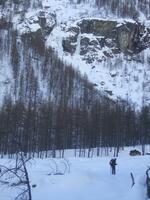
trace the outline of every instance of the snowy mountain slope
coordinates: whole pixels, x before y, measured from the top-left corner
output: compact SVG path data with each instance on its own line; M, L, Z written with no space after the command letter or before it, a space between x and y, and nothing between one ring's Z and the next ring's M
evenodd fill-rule
M60 27L56 27L52 32L47 41L47 44L53 47L57 51L61 58L65 59L69 63L70 63L82 72L82 74L87 74L90 81L94 83L99 89L108 93L109 97L115 99L119 97L127 100L136 104L136 106L141 107L143 103L149 103L149 64L150 52L149 48L137 54L133 55L125 55L121 52L116 54L113 53L110 46L111 46L112 41L108 39L110 42L107 47L105 44L102 48L93 34L79 34L76 43L71 43L73 40L68 44L67 40L65 49L63 46L63 40L68 37L68 32L64 33L64 32L60 30ZM99 39L103 40L104 37L99 36ZM63 51L64 49L69 50L70 52ZM74 36L69 35L70 38ZM98 48L96 46L98 42ZM89 43L88 45L85 43Z
M5 7L1 7L1 25L10 22L12 23L14 28L17 29L20 35L32 33L36 38L38 33L45 41L47 47L52 47L57 52L59 57L67 63L71 64L82 72L82 74L87 74L89 80L99 89L111 98L115 100L119 98L127 100L132 103L138 108L145 104L150 104L150 88L149 84L150 80L149 75L150 71L149 67L150 57L149 40L148 38L146 48L136 54L128 55L124 54L122 51L114 54L111 48L112 42L108 36L108 38L100 35L98 40L103 40L103 37L107 40L107 44L102 47L98 44L95 44L98 38L93 34L81 33L77 33L77 41L70 46L75 50L68 52L65 50L63 45L65 38L70 37L71 31L70 34L68 30L75 26L83 19L97 19L107 21L111 20L117 23L117 27L130 22L134 25L135 21L132 19L118 19L118 16L113 13L106 13L103 7L99 10L95 5L93 1L88 1L78 4L69 0L45 0L36 2L31 0L30 5L26 5L27 8L21 4L16 5L10 4L8 0ZM139 12L138 21L143 24L146 30L148 30L150 22L148 19L148 14L145 15ZM44 91L45 85L44 87L40 80L41 90ZM88 46L85 45L87 40L91 42ZM2 61L0 65L4 66L4 61ZM9 85L9 88L13 87L11 83L7 85ZM7 80L7 74L5 78L3 75L3 79ZM6 90L6 86L4 85L3 89ZM88 51L84 55L83 54L84 51ZM143 32L142 38L145 37ZM136 7L138 11L138 6L136 6ZM11 72L7 73L11 74Z
M128 147L125 151L121 153L117 159L117 174L114 176L110 174L109 161L111 157L91 158L82 158L66 157L69 161L70 165L70 173L67 172L65 175L48 175L51 171L54 166L54 162L50 159L35 159L28 167L31 183L32 186L33 183L37 187L32 188L33 200L40 200L42 199L47 200L51 199L56 200L63 198L67 200L77 200L75 199L84 200L97 200L101 199L106 200L140 200L146 198L146 187L145 183L146 179L145 172L149 163L149 156L128 157L129 149ZM0 187L1 197L4 200L11 200L17 193L17 188L13 187L9 188L5 185ZM64 167L62 163L63 159L55 159L59 169L63 170ZM1 164L5 164L10 165L14 161L6 159L0 159ZM135 185L131 188L132 183L130 175L131 171L133 173L135 180Z
M98 51L96 56L93 54L93 60L90 64L86 62L89 59L80 55L81 47L81 37L86 37L79 34L78 37L77 43L74 54L63 51L62 42L63 39L68 36L68 32L66 33L61 30L65 29L63 24L62 28L59 26L55 27L48 39L47 44L53 47L57 51L61 58L65 59L67 62L72 63L72 65L78 68L83 74L87 74L90 81L94 83L100 89L108 93L109 97L115 99L119 97L128 100L128 101L136 104L136 106L140 107L144 104L149 104L149 90L150 92L149 85L149 64L150 52L149 48L143 51L137 55L134 55L134 60L129 56L119 55L114 58L109 58L103 61L103 57L108 57L103 54L104 51L111 53L109 48L105 46L104 49ZM89 12L85 11L86 14L82 15L82 10L78 17L74 11L68 8L70 16L66 23L70 28L70 21L74 21L74 25L71 26L77 25L75 21L79 18L91 17L89 18L92 19L99 16L101 20L102 15L103 14L95 10L94 13L90 7ZM90 38L89 39L94 41L94 35L88 34L85 36ZM118 25L122 23L126 23L123 19L117 20ZM142 23L144 22L147 28L149 26L149 21L144 20ZM83 8L79 5L75 8L79 11ZM66 20L66 12L64 12L64 17L61 18ZM102 60L101 62L97 62L98 58ZM103 20L109 20L108 17ZM136 23L132 20L128 20L134 23ZM90 50L88 53L92 56ZM88 3L85 7L86 10ZM144 64L144 69L142 68Z

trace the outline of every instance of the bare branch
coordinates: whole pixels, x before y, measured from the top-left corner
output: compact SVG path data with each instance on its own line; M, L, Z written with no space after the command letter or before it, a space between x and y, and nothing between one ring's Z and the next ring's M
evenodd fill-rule
M135 182L134 177L132 172L130 173L132 181L132 185L131 188L134 186Z

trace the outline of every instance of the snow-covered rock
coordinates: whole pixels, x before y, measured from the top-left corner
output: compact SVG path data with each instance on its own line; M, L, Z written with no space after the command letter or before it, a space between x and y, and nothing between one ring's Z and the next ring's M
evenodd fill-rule
M118 26L118 22L117 21L113 21L97 19L91 19L93 18L90 19L84 19L77 23L76 27L69 27L67 31L67 36L65 37L63 41L63 45L64 51L66 51L72 54L75 50L77 46L77 41L79 36L81 38L80 43L81 47L80 55L84 55L88 54L92 56L93 57L96 53L97 51L97 56L100 50L103 54L103 57L113 57L113 54L117 54L122 52L125 54L136 54L147 48L150 44L150 29L149 29L144 26L140 24L128 22L126 22ZM94 58L99 60L98 56ZM108 50L105 49L107 48Z

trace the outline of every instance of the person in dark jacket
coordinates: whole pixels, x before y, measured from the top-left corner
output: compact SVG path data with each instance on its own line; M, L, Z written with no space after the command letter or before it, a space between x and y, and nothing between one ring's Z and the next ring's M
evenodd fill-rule
M111 159L109 165L110 163L111 169L111 171L114 176L116 173L116 167L117 163L116 162L116 158L112 158L114 159Z

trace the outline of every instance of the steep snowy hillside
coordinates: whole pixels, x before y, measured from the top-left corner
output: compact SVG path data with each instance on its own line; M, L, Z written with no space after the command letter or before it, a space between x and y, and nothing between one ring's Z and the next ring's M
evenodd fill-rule
M124 99L136 105L137 108L150 103L150 53L150 22L149 18L150 10L148 1L136 0L131 3L126 0L120 0L117 5L113 0L105 2L101 0L95 2L90 0L86 1L56 0L46 0L40 1L28 0L25 4L21 1L14 1L8 0L5 2L1 1L0 10L1 46L2 50L0 63L1 65L0 75L2 78L0 82L2 94L1 98L8 93L12 93L12 88L17 87L15 81L13 81L13 73L10 69L11 55L12 47L7 44L10 39L10 32L6 31L11 27L17 31L16 41L18 41L17 48L22 49L22 44L19 38L29 38L32 46L38 46L38 50L42 53L43 46L51 47L58 53L58 57L79 70L83 75L87 74L89 80L93 83L95 87L102 91L108 96L113 99ZM37 67L37 60L34 54L31 61L40 86L40 89L45 97L47 95L46 82L42 80ZM25 54L20 50L20 62L24 61ZM40 67L42 61L38 61Z

